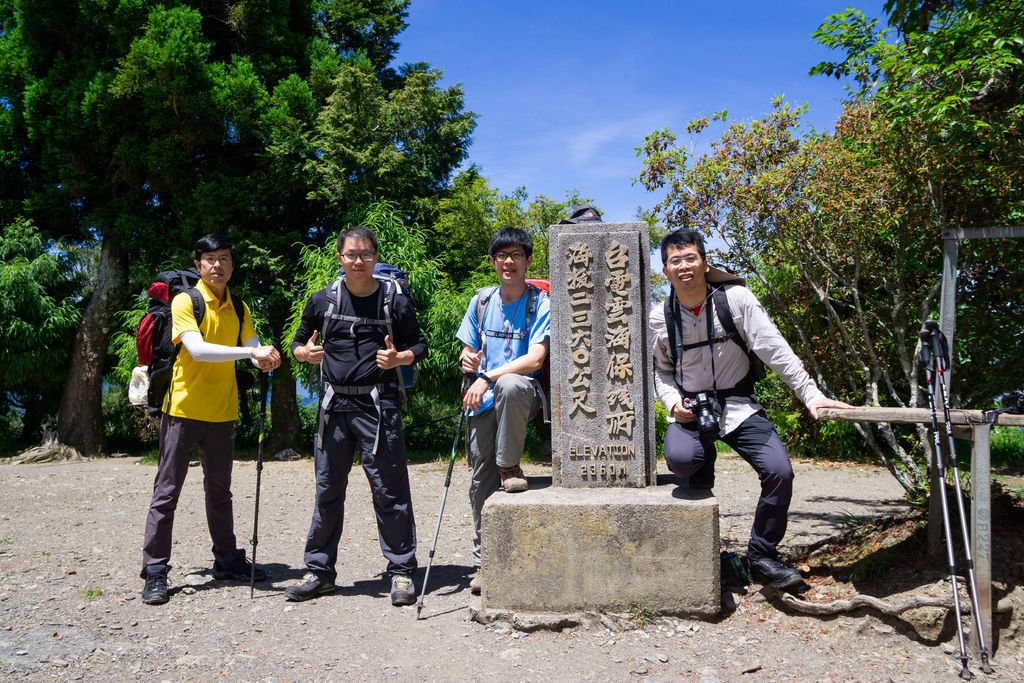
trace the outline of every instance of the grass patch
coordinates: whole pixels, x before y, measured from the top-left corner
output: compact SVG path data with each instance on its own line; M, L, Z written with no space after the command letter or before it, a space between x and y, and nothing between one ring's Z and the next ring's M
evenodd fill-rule
M632 623L638 628L642 628L660 615L659 611L642 601L631 604L629 613L629 617Z
M91 587L83 590L83 597L87 600L93 600L97 599L103 595L103 590L99 588L95 587Z

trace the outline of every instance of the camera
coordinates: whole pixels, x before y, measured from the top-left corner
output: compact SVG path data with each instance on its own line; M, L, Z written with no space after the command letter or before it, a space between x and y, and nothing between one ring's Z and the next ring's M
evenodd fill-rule
M698 392L694 398L686 400L686 407L697 416L697 428L700 435L718 434L719 428L718 419L722 412L719 402L714 396L704 392Z

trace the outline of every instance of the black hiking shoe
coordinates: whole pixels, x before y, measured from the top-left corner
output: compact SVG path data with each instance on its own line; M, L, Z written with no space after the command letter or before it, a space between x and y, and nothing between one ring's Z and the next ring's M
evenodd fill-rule
M766 557L749 558L750 571L753 579L767 586L780 589L789 587L801 582L802 578L799 571L774 558Z
M240 552L226 565L215 560L212 571L214 578L220 580L231 580L245 582L249 582L253 576L253 564L245 557L244 552ZM256 564L254 577L256 581L262 582L267 580L267 573L258 565Z
M165 604L169 599L167 575L167 569L163 570L147 575L145 585L141 595L143 603L154 605Z
M392 575L391 592L390 594L392 605L399 606L413 605L416 601L416 589L411 577L407 575L399 574Z
M303 584L286 588L285 593L286 600L298 602L309 600L320 596L329 594L334 592L336 588L335 584L327 579L321 578L312 573Z

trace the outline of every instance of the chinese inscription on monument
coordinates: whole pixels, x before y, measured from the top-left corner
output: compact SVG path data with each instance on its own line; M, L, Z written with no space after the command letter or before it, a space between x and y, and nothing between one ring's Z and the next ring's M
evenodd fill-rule
M553 226L550 253L552 289L552 383L554 484L570 487L646 486L654 481L652 388L647 363L648 251L647 225L642 223L596 223Z

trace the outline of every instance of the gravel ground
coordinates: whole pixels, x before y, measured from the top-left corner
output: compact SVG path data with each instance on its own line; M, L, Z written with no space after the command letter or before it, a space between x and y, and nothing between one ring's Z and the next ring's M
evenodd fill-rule
M248 585L214 580L202 501L201 470L192 468L177 511L170 603L159 607L142 604L138 576L143 526L155 468L127 458L82 463L0 466L0 680L418 680L629 681L956 681L955 632L939 616L923 622L880 617L868 611L827 618L789 614L754 587L736 598L736 610L713 622L657 617L640 626L625 618L604 618L571 630L522 632L503 624L481 625L469 619L470 513L467 498L468 473L463 463L457 464L422 619L417 620L415 607L391 607L366 482L353 470L336 594L306 603L286 603L282 591L303 577L302 551L314 494L312 461L268 462L263 472L258 557L271 575L250 600ZM797 489L785 551L832 536L852 520L901 510L900 489L887 472L877 468L796 463ZM741 460L727 454L719 459L717 494L721 505L721 535L726 548L743 549L756 495L757 479ZM446 462L411 467L422 563L425 567L443 485ZM240 545L247 547L252 533L255 465L240 461L235 468L236 531ZM982 681L1024 681L1024 651L1013 632L1002 640L993 661L997 674L985 677L973 659L971 666ZM544 466L529 466L531 478L550 474ZM922 586L942 590L933 577L922 577Z

